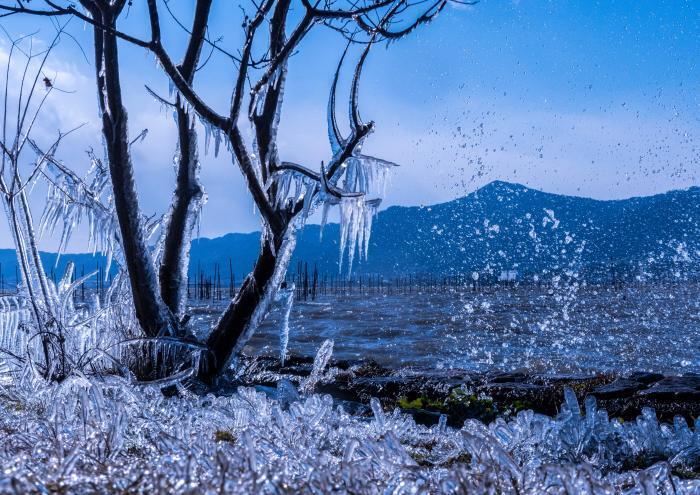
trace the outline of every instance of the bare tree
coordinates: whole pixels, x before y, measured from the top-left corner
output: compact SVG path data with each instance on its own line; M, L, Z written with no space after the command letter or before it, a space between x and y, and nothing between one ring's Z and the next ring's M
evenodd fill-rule
M74 290L95 273L74 279L74 266L69 262L64 276L58 284L47 277L39 252L38 239L42 231L62 225L58 254L63 251L74 227L83 215L88 216L96 237L90 236L96 247L106 251L116 251L120 240L114 236L113 211L102 202L107 184L102 167L93 167L84 178L79 177L55 157L62 140L82 125L67 132L60 132L45 148L34 139L33 134L46 102L59 83L46 69L47 59L62 35L64 26L57 26L57 33L47 48L37 51L34 47L32 35L10 40L11 44L5 68L2 98L2 128L0 136L0 198L10 226L20 272L18 307L30 307L34 325L18 325L19 319L3 328L1 355L12 357L16 364L31 362L32 368L39 369L44 377L56 380L63 379L76 364L67 348L78 353L84 351L84 333L73 331L78 327L84 331L95 319L95 314L76 310L72 297ZM49 191L38 229L30 207L29 194L41 178L49 181Z
M55 293L49 283L41 260L34 229L34 222L28 199L28 191L34 184L64 136L60 134L45 153L40 153L26 177L21 172L20 161L29 147L31 132L37 121L38 115L54 86L49 87L40 95L42 71L51 50L59 40L57 35L47 49L36 53L31 44L27 53L20 45L26 38L12 39L6 68L2 107L2 135L0 139L2 154L0 161L0 193L16 250L23 288L27 293L35 321L44 332L41 338L44 356L45 376L62 370L52 370L52 355L51 348L54 344L63 345L62 329L55 324L58 320L54 312L57 305ZM24 56L25 62L20 66L21 76L16 86L10 81L15 55ZM11 110L10 85L17 91L15 112ZM31 65L36 62L37 68Z
M93 25L97 85L117 216L138 320L145 333L150 336L186 334L182 319L190 235L203 190L197 178L198 164L196 136L193 125L195 114L205 125L207 133L225 141L245 179L262 220L261 250L253 268L205 341L211 357L201 369L200 378L211 379L227 368L229 361L239 353L267 311L285 275L295 244L295 232L317 206L327 207L338 204L341 215L341 260L346 246L350 265L356 249L366 254L372 217L382 197L376 187L393 163L361 154L361 146L375 125L362 120L358 109L359 85L363 66L372 47L382 42L397 40L412 33L416 28L433 20L451 0L410 1L406 0L385 0L341 2L300 0L302 13L298 21L292 22L293 0L263 0L243 16L244 42L235 56L207 37L211 0L198 0L183 62L176 66L161 37L161 19L157 0L147 0L150 40L141 39L119 30L116 23L126 4L126 0L79 0L87 13L51 0L43 0L44 8L28 7L23 1L0 6L8 15L19 13L48 16L71 15ZM127 127L127 115L122 103L117 40L129 42L152 52L177 91L174 103L160 96L161 102L176 106L180 149L177 183L167 227L159 281L156 276L154 260L148 248L134 182ZM329 136L333 154L319 170L280 159L277 140L288 62L309 32L318 25L332 29L349 42L333 78L328 108ZM236 72L228 112L219 114L192 85L200 53L204 44L232 59ZM342 136L335 118L336 89L342 66L352 44L362 48L353 76L349 105L350 135ZM247 120L254 132L253 143L246 142L239 123Z

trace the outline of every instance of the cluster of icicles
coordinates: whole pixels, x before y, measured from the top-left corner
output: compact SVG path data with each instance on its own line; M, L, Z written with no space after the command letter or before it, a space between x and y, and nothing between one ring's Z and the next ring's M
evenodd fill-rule
M138 386L116 375L89 376L78 372L59 384L49 384L28 369L22 375L6 379L0 390L0 493L94 492L165 493L394 493L613 494L700 493L700 479L683 478L679 473L697 472L700 461L700 424L691 429L680 417L672 425L660 424L652 410L645 410L635 423L612 420L589 397L582 412L571 390L555 419L524 410L511 420L500 419L489 425L468 419L461 428L447 427L444 417L432 428L416 424L411 417L397 411L385 412L377 399L372 399L370 417L353 416L328 395L313 394L313 383L294 384L282 379L276 389L241 388L231 396L196 396L183 389L179 397L165 398L158 387ZM324 345L317 362L316 382L323 373L332 345Z
M116 328L126 321L131 321L130 307L124 305L103 303L119 299L119 291L124 289L125 280L117 276L104 295L104 302L95 294L91 294L90 301L77 305L74 301L74 292L92 273L73 281L74 265L69 261L64 277L55 284L51 280L47 280L50 308L55 320L47 330L41 331L37 329L32 316L30 300L22 289L19 295L0 296L0 366L16 375L22 368L30 363L43 362L44 358L43 336L48 334L55 335L54 341L58 341L57 333L61 328L60 341L65 353L65 364L77 367L91 363L100 349L115 348L121 341L129 338L128 325L123 325L124 331L117 332Z
M118 230L114 213L108 170L101 162L93 157L91 166L84 178L80 179L67 169L58 169L55 165L49 164L47 170L53 177L49 182L45 206L40 221L39 236L43 235L47 232L53 234L57 228L61 230L58 252L59 256L63 253L76 227L81 224L84 217L88 220L88 237L93 254L100 250L107 258L107 267L111 265L112 256L117 249L114 233ZM32 231L28 235L35 235Z
M340 271L343 272L343 264L347 257L347 273L351 273L356 252L360 259L367 259L373 218L377 213L381 198L389 176L389 166L370 157L352 157L344 166L343 188L357 194L337 198L324 191L317 181L298 171L286 170L277 173L271 177L266 185L266 190L275 183L275 207L280 208L289 203L303 202L303 208L300 217L300 226L304 224L315 207L322 203L321 232L327 223L329 210L336 205L339 210L340 244L339 263ZM368 201L368 191L377 191L377 198Z

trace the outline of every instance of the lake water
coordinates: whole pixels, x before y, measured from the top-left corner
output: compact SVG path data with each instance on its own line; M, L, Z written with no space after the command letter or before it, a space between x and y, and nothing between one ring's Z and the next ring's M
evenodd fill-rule
M313 301L295 301L289 324L289 355L314 356L324 339L334 339L334 357L338 359L372 359L388 367L413 366L432 369L459 368L473 370L527 370L553 373L626 371L641 370L671 373L700 372L700 290L696 283L630 287L582 287L574 285L551 288L525 287L489 288L476 292L466 289L449 289L403 295L365 294L322 296ZM245 354L279 355L279 331L284 310L279 303L246 348ZM221 304L197 307L195 319L200 329L210 326Z

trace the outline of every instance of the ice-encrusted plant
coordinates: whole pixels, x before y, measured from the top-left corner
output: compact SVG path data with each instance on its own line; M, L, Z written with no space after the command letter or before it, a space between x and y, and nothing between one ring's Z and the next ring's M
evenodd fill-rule
M698 494L700 480L687 476L700 469L700 424L691 429L680 417L671 425L660 423L649 409L635 421L621 423L597 408L594 399L588 398L582 411L572 391L567 390L565 402L556 418L522 410L511 420L499 419L489 425L470 419L460 428L448 427L444 417L433 427L416 424L410 415L384 410L377 399L371 399L371 416L353 416L328 395L300 394L288 380L280 380L276 391L241 388L229 396L196 396L181 388L179 397L163 397L159 387L135 385L128 376L72 374L61 383L51 382L27 369L26 373L5 379L0 387L0 492L14 493L63 491L73 493L351 493L358 494L403 493L604 494Z
M24 360L24 347L35 357L43 354L43 373L48 376L65 374L65 339L63 323L67 320L62 313L66 305L63 284L58 288L47 278L40 255L28 195L43 172L64 136L61 132L46 151L34 154L35 150L29 152L34 155L29 173L24 174L20 163L27 155L26 150L34 145L30 134L38 120L42 106L55 87L44 73L45 63L51 51L60 38L60 29L47 50L36 53L30 38L12 39L6 66L2 107L2 125L0 169L0 195L15 247L21 279L19 296L5 299L0 317L3 321L3 341L6 345L2 353L14 361ZM17 57L24 57L17 70ZM28 311L32 319L22 319ZM47 82L41 82L43 76Z
M22 47L24 39L12 40L5 72L3 99L0 169L0 195L16 251L22 282L22 292L28 296L25 300L38 326L46 330L56 319L53 313L58 302L47 278L39 254L28 197L29 192L46 164L46 154L38 156L26 178L22 172L20 162L30 138L30 133L36 122L42 106L54 87L47 87L44 95L38 95L40 75L50 51L57 41L57 36L45 53L34 53L30 42L27 53ZM13 62L19 55L24 57L17 83ZM48 333L40 339L48 354L51 345ZM62 138L60 134L58 138L50 147L49 154L56 149ZM10 318L15 319L17 315L15 309L10 309ZM47 357L45 364L48 371L49 363ZM32 70L37 63L39 68Z
M49 78L45 63L59 40L64 28L59 25L56 36L45 50L35 51L31 37L12 39L6 66L2 107L3 123L1 140L0 197L11 231L17 257L20 277L17 294L0 296L0 360L7 372L18 373L28 369L48 379L62 380L74 370L91 366L93 371L113 365L107 361L96 367L95 357L133 333L133 316L130 305L123 305L129 296L123 272L119 271L103 294L91 293L89 302L76 304L74 296L76 289L90 279L94 273L76 277L74 263L68 263L63 277L56 283L47 277L39 250L39 239L42 232L60 228L59 255L63 252L75 227L86 217L89 223L89 238L93 245L108 256L108 271L112 257L122 258L115 217L110 198L111 187L99 160L90 152L94 164L82 179L56 157L61 141L70 133L61 133L45 148L31 134L40 119L43 106L60 81ZM40 179L48 182L48 192L44 210L37 231L28 196ZM24 171L23 162L31 162L28 171Z

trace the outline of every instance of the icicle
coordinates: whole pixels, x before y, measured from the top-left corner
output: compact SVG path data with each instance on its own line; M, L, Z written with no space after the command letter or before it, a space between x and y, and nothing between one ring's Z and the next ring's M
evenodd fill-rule
M196 122L197 114L192 106L187 101L186 108L186 113L188 120L188 127L192 129L195 127Z
M328 220L328 213L330 209L331 205L330 203L326 201L323 205L321 222L320 225L319 233L320 237L320 241L324 240L323 239L323 232ZM342 252L341 254L341 259L342 257Z
M352 202L346 199L347 200L341 200L339 208L340 218L340 229L339 262L339 273L342 273L342 266L345 249L348 239L349 225L352 215Z
M310 374L301 384L300 389L305 392L311 392L317 383L321 380L323 373L331 358L333 351L334 342L332 339L328 339L323 342L318 351L314 360L312 372Z
M386 422L386 418L383 410L382 409L381 404L378 398L372 397L370 401L370 405L373 412L376 424L379 429L382 430L385 428Z
M291 284L288 288L283 291L281 289L275 300L284 300L284 313L282 323L280 329L280 365L284 366L287 353L287 349L289 340L289 319L293 305L295 289L295 285Z
M364 225L366 216L365 211L366 206L363 197L345 197L340 200L340 229L341 233L340 242L340 258L339 269L342 274L342 264L346 247L348 255L348 275L351 273L356 249L361 232L363 236L365 233Z
M217 158L219 153L221 141L222 139L221 132L219 129L215 129L214 132L214 154L215 158Z
M306 189L303 196L304 204L303 202L302 221L305 223L310 213L314 198L314 192L316 188L316 183L312 181L307 181L306 185Z
M364 217L362 207L364 203L361 197L353 200L353 206L351 210L351 217L348 236L349 236L348 249L348 276L351 274L354 260L355 250L360 232L362 231L360 225Z
M211 124L210 124L206 121L202 121L203 125L204 125L205 135L205 156L207 156L208 155L210 139L211 137Z

